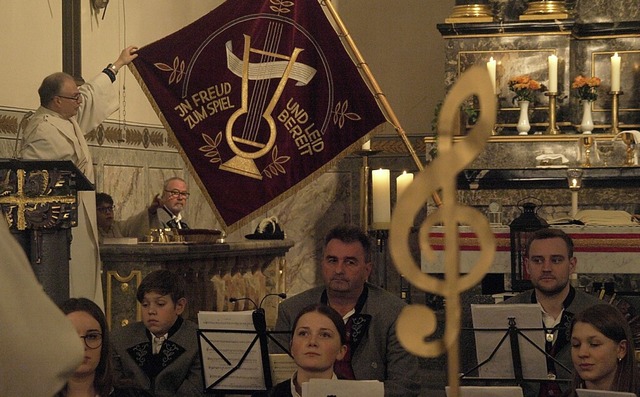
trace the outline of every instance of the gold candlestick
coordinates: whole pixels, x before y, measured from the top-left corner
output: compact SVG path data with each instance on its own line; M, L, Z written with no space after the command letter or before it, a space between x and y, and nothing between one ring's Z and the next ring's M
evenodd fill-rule
M545 92L545 96L549 96L549 124L545 134L549 135L559 135L560 131L556 123L556 107L558 92Z
M590 134L582 134L584 135L580 137L580 141L585 150L585 158L583 164L582 162L582 167L591 167L591 161L590 159L591 149L593 145L594 139L592 135Z
M622 91L612 91L608 93L612 96L612 101L611 128L608 133L615 135L620 132L619 125L618 115L619 111L619 96L624 94Z
M497 116L496 119L496 124L495 122L491 131L491 135L494 136L499 135L499 133L497 125ZM500 94L496 94L496 98L497 104L496 109L497 107L496 115L496 117L500 109Z
M623 164L625 166L634 166L634 150L632 145L635 143L634 135L630 132L624 132L620 135L622 140L626 146L626 152L625 150L626 155L625 160Z

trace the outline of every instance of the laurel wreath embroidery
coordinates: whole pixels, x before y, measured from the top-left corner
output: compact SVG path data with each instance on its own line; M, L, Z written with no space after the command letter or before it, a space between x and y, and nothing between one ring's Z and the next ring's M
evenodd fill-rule
M276 144L271 152L272 163L267 166L262 172L266 177L271 178L280 174L286 174L286 169L281 165L286 163L290 160L290 156L278 156L278 149Z
M154 63L154 66L159 69L166 72L171 72L169 79L169 84L175 83L179 83L185 75L185 61L180 61L178 57L176 56L173 61L173 66L168 65L164 63Z
M202 138L208 144L203 146L199 147L199 151L203 152L205 157L210 158L209 162L214 163L220 163L222 160L218 148L222 140L222 132L220 132L213 138L206 134L202 134ZM286 174L286 169L282 166L290 160L290 156L279 156L277 145L275 145L271 152L272 161L262 172L266 177L271 178L281 174Z
M357 121L361 120L361 118L358 114L351 112L347 112L348 106L348 99L343 102L338 102L335 107L333 119L334 124L338 125L341 130L344 125L346 119Z
M202 134L202 139L208 144L200 147L198 151L204 152L205 157L211 158L209 161L212 163L217 163L221 162L221 158L218 149L219 144L222 140L222 132L219 132L214 139L205 134Z

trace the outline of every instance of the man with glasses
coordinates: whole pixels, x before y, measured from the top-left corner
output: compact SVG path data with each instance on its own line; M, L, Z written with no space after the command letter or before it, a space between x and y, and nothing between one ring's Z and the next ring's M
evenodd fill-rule
M105 238L112 238L135 237L140 239L149 232L149 217L146 212L133 216L126 220L122 221L116 221L114 217L114 212L115 208L113 199L109 194L103 193L96 193L96 205L99 240L101 245Z
M182 220L182 211L190 194L188 191L186 182L182 178L176 177L165 180L163 187L163 191L155 197L154 202L148 209L149 214L152 226L157 224L157 227L183 229L189 229L188 225Z
M52 74L44 79L38 91L41 105L30 119L24 131L23 142L20 155L23 159L46 160L71 160L91 183L95 183L92 157L85 139L85 134L93 130L119 107L118 88L112 84L115 80L119 69L128 64L136 57L137 47L131 46L122 50L117 60L108 66L97 76L79 87L72 76L61 72ZM78 196L78 224L72 231L71 257L69 264L69 291L71 297L88 297L101 307L104 307L100 275L100 265L95 200L95 194L90 191L79 191Z

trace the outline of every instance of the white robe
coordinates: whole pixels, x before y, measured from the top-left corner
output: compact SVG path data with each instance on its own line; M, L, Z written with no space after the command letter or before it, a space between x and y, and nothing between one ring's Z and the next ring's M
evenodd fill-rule
M81 341L73 325L44 292L38 282L22 249L10 233L5 220L0 218L0 305L0 372L0 396L51 396L63 387L67 380L82 361L84 349Z
M96 183L92 159L84 134L94 129L118 108L117 90L107 75L102 73L78 88L83 98L77 116L67 119L62 118L59 114L41 106L29 120L24 132L21 154L22 159L59 160L71 160L91 183ZM99 254L95 196L94 191L79 191L78 196L78 226L72 229L72 236L70 268L70 297L85 297L92 300L102 308L104 307L101 278L101 267Z

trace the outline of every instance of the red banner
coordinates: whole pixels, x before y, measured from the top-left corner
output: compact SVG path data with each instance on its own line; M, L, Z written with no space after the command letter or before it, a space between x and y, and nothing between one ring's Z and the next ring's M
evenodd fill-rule
M369 132L385 120L374 98L317 1L312 0L229 0L205 16L171 35L140 49L138 58L132 63L132 70L167 130L176 137L185 161L197 177L223 227L232 231L292 194L322 172L327 165L360 145Z

